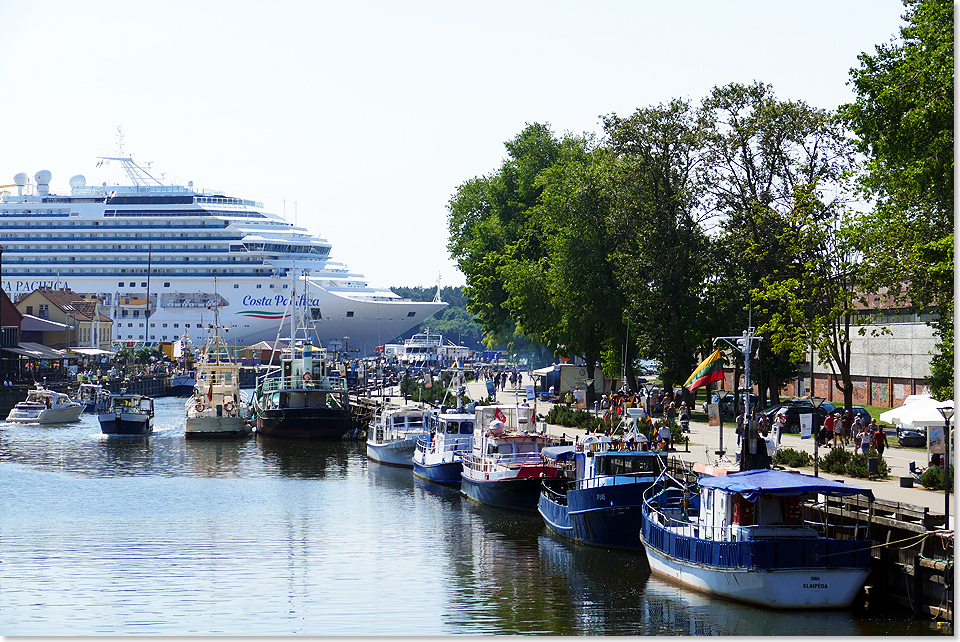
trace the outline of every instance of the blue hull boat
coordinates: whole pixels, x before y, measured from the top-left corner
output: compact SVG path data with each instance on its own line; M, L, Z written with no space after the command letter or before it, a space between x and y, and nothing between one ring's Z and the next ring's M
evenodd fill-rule
M642 525L643 493L654 483L663 467L660 457L655 452L636 450L639 445L615 441L608 437L590 436L576 447L568 446L544 449L544 457L562 462L572 469L573 481L560 483L544 484L539 498L538 509L548 529L556 534L580 543L603 547L642 550L643 546L638 536Z
M420 436L412 456L413 471L416 476L435 483L457 485L461 484L462 460L463 455L471 451L475 417L472 413L459 412L439 413L428 434Z

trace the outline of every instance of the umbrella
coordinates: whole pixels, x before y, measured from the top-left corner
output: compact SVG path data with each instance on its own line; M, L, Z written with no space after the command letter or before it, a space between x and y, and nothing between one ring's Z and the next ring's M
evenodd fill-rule
M890 410L880 414L879 420L893 424L904 424L916 426L941 426L945 425L945 419L937 409L941 407L953 407L953 400L939 401L932 399L920 399Z

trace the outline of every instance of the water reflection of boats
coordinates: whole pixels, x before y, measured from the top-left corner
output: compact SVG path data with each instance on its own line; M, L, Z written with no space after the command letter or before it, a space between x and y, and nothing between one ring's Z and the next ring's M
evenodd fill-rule
M710 635L761 636L785 635L794 636L817 635L835 637L863 634L851 612L842 610L783 611L761 610L727 600L716 598L689 590L652 576L643 587L642 618L651 625L660 627L674 635Z
M260 436L256 441L259 447L263 465L272 468L284 477L310 478L345 475L348 462L348 443L340 441L328 441L309 439L294 439Z

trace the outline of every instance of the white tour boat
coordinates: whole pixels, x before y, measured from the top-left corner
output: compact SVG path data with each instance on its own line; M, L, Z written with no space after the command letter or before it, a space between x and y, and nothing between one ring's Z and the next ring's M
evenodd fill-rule
M428 411L424 407L416 405L386 405L370 425L366 442L366 453L370 459L383 464L413 468L413 455L419 439L424 436L429 436L428 427Z
M26 400L16 404L11 410L6 419L7 422L16 423L43 424L62 423L77 421L84 409L84 404L75 401L66 394L47 389L38 384L37 388L28 391Z
M821 498L863 496L872 503L872 490L817 477L777 470L758 469L699 479L698 491L670 481L665 472L644 494L643 521L640 534L652 572L702 592L775 609L808 609L817 610L848 607L862 587L870 570L870 539L867 527L836 514L836 507L827 507Z
M4 246L1 286L13 298L41 287L71 289L87 298L98 297L113 320L112 347L156 347L160 341L176 341L186 330L203 341L215 306L239 346L248 346L270 339L291 298L290 279L295 263L298 280L310 282L311 297L305 303L317 321L315 342L331 350L340 350L349 336L349 348L371 355L376 347L410 329L447 305L439 301L418 302L402 299L387 288L370 287L362 276L331 260L331 243L263 209L262 203L183 185L164 184L122 152L116 157L101 157L100 173L119 166L126 172L127 184L88 183L82 174L69 179L69 194L51 193L51 172L42 169L31 179L25 172L14 176L15 192L0 192L0 245ZM212 288L214 274L220 281L219 293Z
M439 413L430 427L429 434L420 436L413 454L413 471L417 477L438 483L459 485L461 483L462 461L463 455L471 451L475 416L471 413L452 411Z

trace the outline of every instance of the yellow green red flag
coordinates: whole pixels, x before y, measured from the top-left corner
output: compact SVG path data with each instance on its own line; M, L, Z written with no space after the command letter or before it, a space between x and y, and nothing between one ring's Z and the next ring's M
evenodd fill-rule
M721 381L723 378L723 356L718 348L699 365L682 386L692 391L700 387L716 381Z

